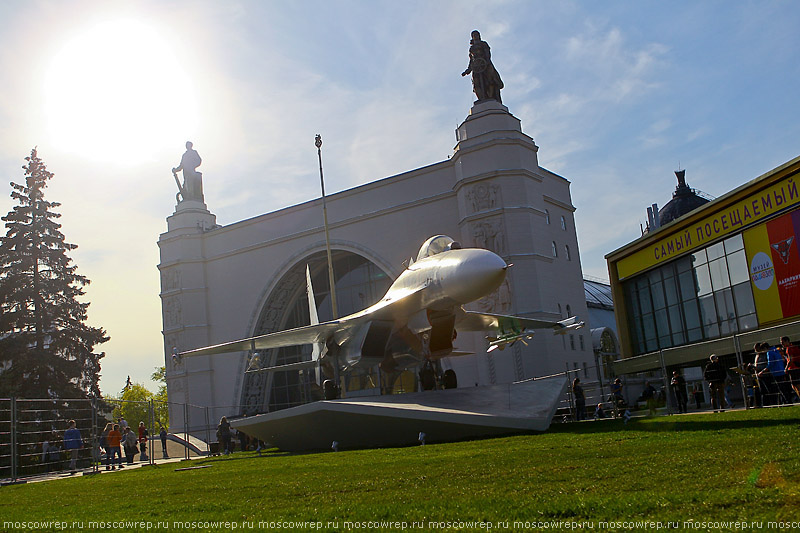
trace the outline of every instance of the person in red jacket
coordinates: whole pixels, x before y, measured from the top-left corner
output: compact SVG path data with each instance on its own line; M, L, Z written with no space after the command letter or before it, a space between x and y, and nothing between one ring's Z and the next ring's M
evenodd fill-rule
M145 426L144 422L140 422L138 429L138 440L141 454L139 458L143 461L149 460L147 454L147 442L149 433Z
M783 355L786 361L786 372L788 375L791 385L794 390L796 395L800 398L800 348L792 344L788 336L783 336L781 340Z

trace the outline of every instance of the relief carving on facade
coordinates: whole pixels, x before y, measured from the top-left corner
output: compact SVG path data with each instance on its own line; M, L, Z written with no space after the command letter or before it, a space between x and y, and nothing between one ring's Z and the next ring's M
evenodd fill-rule
M470 188L466 193L467 203L471 213L487 210L498 206L498 198L500 193L500 189L498 185L491 184L479 183Z
M182 392L186 390L186 384L187 380L186 377L181 377L170 381L170 391L173 392L178 393Z
M182 336L178 333L172 333L165 336L165 344L164 348L166 369L168 374L179 372L183 372L185 369L181 362L173 357L173 349L180 351L184 348L182 345Z
M181 270L177 267L171 267L161 272L161 282L162 292L164 292L177 289L181 287Z
M476 311L485 313L508 314L512 314L512 304L510 282L507 277L503 282L500 287L490 294L468 305L469 309Z
M470 225L470 231L475 248L481 248L488 249L501 256L507 255L507 249L504 225L503 221L501 217L494 217L472 222Z
M176 327L182 325L182 306L180 298L177 295L163 298L163 307L164 325L165 329Z

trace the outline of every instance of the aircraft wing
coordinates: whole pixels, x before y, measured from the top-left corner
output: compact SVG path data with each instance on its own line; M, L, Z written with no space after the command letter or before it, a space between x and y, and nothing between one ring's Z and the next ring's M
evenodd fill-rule
M340 319L296 328L186 351L177 355L181 357L186 357L245 351L252 351L291 346L320 343L325 345L332 336L339 338L347 338L349 330L373 320L391 320L409 316L413 310L419 308L421 304L422 288L387 297L370 307L364 310Z
M572 317L557 322L514 316L465 311L463 315L457 316L455 328L461 331L495 331L506 334L515 333L520 333L524 331L538 329L553 329L556 334L565 333L569 330L581 327L585 324L576 317Z
M354 325L344 320L335 320L319 324L311 325L229 342L179 353L180 357L186 357L256 350L317 343L325 343L327 339L338 332L348 329Z

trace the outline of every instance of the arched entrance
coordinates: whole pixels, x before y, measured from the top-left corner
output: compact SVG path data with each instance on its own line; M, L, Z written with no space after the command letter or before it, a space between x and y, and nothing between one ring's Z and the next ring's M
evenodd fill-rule
M252 335L259 335L307 325L310 321L306 288L306 264L310 270L320 322L331 320L332 314L326 252L321 250L301 260L291 267L276 285L263 306ZM385 294L392 282L391 278L379 267L361 255L342 250L332 250L336 286L337 304L340 317L353 313L374 304ZM278 410L306 403L316 398L315 375L313 371L296 371L248 373L244 376L242 402L248 415L262 412ZM291 346L268 351L260 356L262 366L280 365L311 359L311 346ZM350 376L345 388L371 388L378 385L374 378L367 373Z

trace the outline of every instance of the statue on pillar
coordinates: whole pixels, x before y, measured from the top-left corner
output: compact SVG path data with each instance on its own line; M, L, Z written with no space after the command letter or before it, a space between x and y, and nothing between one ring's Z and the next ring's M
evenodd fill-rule
M470 60L467 69L462 73L462 77L472 73L472 79L473 89L477 97L479 102L487 100L495 100L502 103L500 91L504 86L499 74L494 67L491 61L490 47L486 42L481 40L480 33L475 29L471 34L469 53Z
M172 169L172 172L178 186L179 191L176 198L179 203L184 200L192 200L204 203L202 185L202 174L196 170L202 161L197 151L193 149L193 143L187 140L186 145L186 151L183 155L180 163L178 167ZM178 171L183 171L183 186L178 179L177 174Z

